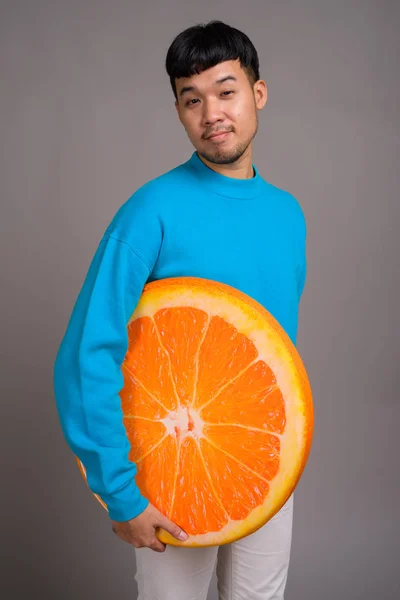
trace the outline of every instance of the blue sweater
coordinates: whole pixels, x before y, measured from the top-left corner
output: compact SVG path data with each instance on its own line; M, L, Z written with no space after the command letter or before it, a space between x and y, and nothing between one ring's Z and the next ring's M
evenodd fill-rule
M54 385L56 402L63 433L70 448L85 466L89 488L107 503L110 518L117 521L128 520L140 514L150 502L140 492L135 481L136 465L128 460L130 446L125 431L119 393L123 386L122 364L127 348L127 323L136 307L146 282L171 277L192 276L215 280L237 288L262 304L277 320L296 345L299 303L306 277L306 225L302 209L293 196L265 181L254 166L254 177L250 179L235 179L217 173L204 164L195 151L188 161L143 185L118 210L99 243L71 316L54 364Z

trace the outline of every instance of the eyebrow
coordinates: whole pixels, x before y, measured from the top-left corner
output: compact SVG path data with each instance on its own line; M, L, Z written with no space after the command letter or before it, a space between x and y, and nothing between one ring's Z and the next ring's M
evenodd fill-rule
M215 84L221 84L228 80L237 81L236 77L232 75L228 75L226 76L221 78L215 81ZM194 86L186 86L181 89L181 90L178 97L182 97L186 92L192 91L196 91L198 89Z

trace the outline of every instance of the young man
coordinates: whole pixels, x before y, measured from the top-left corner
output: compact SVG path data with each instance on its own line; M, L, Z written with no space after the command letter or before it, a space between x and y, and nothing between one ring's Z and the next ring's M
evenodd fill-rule
M113 532L136 549L139 600L205 600L213 569L216 563L220 600L275 600L283 598L289 561L292 528L293 494L276 515L263 528L237 542L219 547L199 548L166 547L156 538L155 528L161 526L178 539L186 539L179 525L171 522L142 496L135 483L136 466L128 460L129 445L122 420L119 392L123 385L121 367L127 348L127 322L134 311L146 282L175 276L196 276L226 283L253 297L275 316L292 340L296 344L298 308L306 277L306 225L301 207L293 196L265 181L252 162L252 141L258 129L258 113L267 101L266 83L259 78L258 54L246 35L218 20L205 25L192 27L178 35L168 50L166 66L175 98L178 116L195 149L189 160L138 189L116 214L102 237L75 306L55 364L55 392L61 422L67 442L86 467L89 486L108 506Z

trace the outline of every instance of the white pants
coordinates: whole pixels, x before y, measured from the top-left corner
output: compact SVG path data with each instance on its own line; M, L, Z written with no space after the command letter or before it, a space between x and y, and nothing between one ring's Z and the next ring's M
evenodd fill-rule
M256 532L231 544L202 548L181 548L168 545L162 554L147 548L134 549L136 557L137 568L135 576L138 586L138 600L207 600L207 595L215 564L218 583L219 600L283 600L289 564L292 533L293 511L293 493L285 504L273 518Z

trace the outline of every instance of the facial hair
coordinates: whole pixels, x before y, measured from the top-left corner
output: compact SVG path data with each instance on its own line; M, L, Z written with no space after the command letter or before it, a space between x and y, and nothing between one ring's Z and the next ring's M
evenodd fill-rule
M258 129L258 114L256 110L255 114L256 118L256 123L254 131L248 139L242 142L240 142L232 149L224 149L223 146L216 148L212 155L203 151L197 150L198 154L211 163L218 165L235 163L245 152L257 133Z

